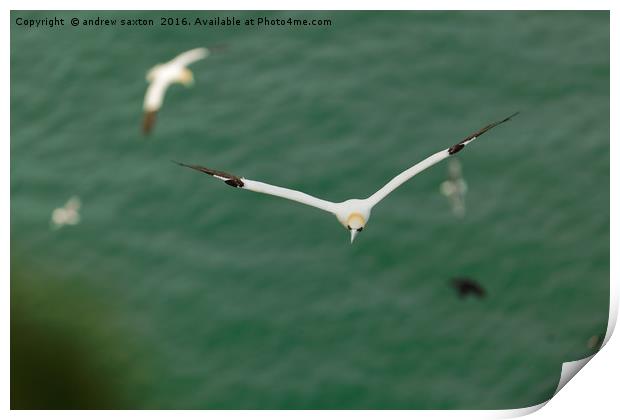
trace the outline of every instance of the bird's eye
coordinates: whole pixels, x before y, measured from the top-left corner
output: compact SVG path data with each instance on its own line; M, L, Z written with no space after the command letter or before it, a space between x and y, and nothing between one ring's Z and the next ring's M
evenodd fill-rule
M348 224L347 226L348 230L352 230L352 229Z
M356 230L359 232L361 232L363 229L363 227L361 227Z

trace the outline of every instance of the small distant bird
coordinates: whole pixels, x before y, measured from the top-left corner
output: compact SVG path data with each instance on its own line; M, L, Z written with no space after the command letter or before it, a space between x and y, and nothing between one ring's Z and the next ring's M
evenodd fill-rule
M464 298L470 295L474 295L480 298L484 298L486 296L486 292L484 288L478 283L474 280L466 277L461 277L452 279L452 285L457 291L460 298Z
M299 191L280 187L240 177L220 171L197 165L191 165L175 162L180 165L205 173L223 181L230 186L284 198L321 209L335 215L339 222L350 231L352 244L358 233L362 231L368 222L372 208L399 186L419 173L439 162L457 153L475 139L489 130L509 120L517 114L516 113L504 119L486 126L465 138L451 147L433 155L413 166L395 177L371 196L365 199L351 199L337 203L323 200Z
M600 348L602 344L604 339L604 335L600 334L598 335L594 335L590 337L587 343L588 348L591 350L596 350L596 351L600 350Z
M456 158L449 161L449 179L443 182L440 186L440 193L447 197L451 205L451 208L454 215L460 218L464 217L466 209L465 206L465 195L467 191L467 184L463 178L462 173L461 165L458 159Z
M79 212L81 205L81 200L76 196L72 196L63 207L57 208L52 212L51 221L51 225L53 229L58 229L66 225L77 225L80 221L80 216Z
M143 107L145 113L143 121L143 134L149 134L155 123L157 111L161 108L166 91L169 86L174 83L180 83L188 87L194 84L194 79L193 74L186 66L205 58L211 53L208 48L196 48L183 53L179 55L171 61L154 66L147 74L146 79L150 83L145 96Z

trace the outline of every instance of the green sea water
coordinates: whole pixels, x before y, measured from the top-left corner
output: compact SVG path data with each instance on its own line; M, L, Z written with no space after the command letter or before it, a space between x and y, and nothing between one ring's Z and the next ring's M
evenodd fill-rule
M609 300L609 16L608 12L11 12L11 403L13 408L215 408L276 409L327 408L501 409L529 406L548 399L557 386L562 363L592 354L587 340L606 331ZM399 188L374 209L370 223L351 246L348 233L331 215L292 202L227 187L213 178L172 165L171 159L218 168L241 176L298 189L331 201L367 197L395 174L485 125L519 110L520 116L480 138L459 155L468 187L466 217L456 219L438 188L449 172L444 161ZM227 48L192 66L196 82L193 88L171 86L151 137L145 139L140 133L146 70L190 48L224 44ZM331 19L331 26L210 27L158 25L161 17L206 17ZM75 194L82 199L81 224L51 230L50 213ZM68 20L98 18L153 18L154 27L71 27ZM473 278L487 290L486 298L459 299L449 280L460 275ZM16 19L65 18L65 26L32 28L17 25Z

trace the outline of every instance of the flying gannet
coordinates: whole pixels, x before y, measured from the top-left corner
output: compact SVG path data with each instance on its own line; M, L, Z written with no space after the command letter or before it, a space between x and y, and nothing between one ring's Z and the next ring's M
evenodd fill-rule
M515 113L504 119L488 125L463 139L449 148L434 154L399 174L372 195L364 199L351 199L341 202L333 202L320 199L302 192L248 179L197 165L191 165L178 162L174 163L205 173L223 181L230 186L284 198L321 209L334 215L342 225L350 231L352 244L358 233L362 231L368 222L372 208L399 186L424 170L457 153L474 140L491 129L509 120L519 113Z
M57 208L52 212L51 221L51 225L53 229L58 229L66 225L74 225L78 224L80 220L79 210L82 204L78 196L72 196L63 207Z
M196 48L183 53L168 62L156 65L148 71L146 79L149 83L145 96L143 107L144 111L143 128L143 134L149 134L154 125L157 111L161 108L166 91L169 86L174 83L180 83L186 86L191 86L194 81L193 73L186 66L205 58L209 55L210 50L206 48Z

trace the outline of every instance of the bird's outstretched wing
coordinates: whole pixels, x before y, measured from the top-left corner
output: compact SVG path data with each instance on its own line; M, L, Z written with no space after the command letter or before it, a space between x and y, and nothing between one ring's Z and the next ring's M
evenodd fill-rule
M144 112L157 111L161 107L166 91L170 84L169 80L166 80L155 78L149 85L146 92L143 105Z
M209 50L206 48L197 48L181 53L170 62L180 66L185 67L195 62L205 58L209 55Z
M475 132L449 148L434 154L406 170L395 177L384 186L367 199L372 206L374 206L399 186L421 172L452 155L457 153L474 140L491 129L509 120L518 114L517 112L502 120L490 124Z
M295 190L280 187L240 177L224 172L197 165L191 165L173 161L174 163L205 173L225 182L226 184L236 188L241 188L256 192L275 196L298 202L310 206L335 214L337 210L337 206L335 203L317 198L308 194Z

